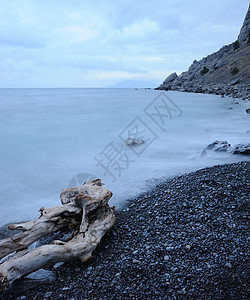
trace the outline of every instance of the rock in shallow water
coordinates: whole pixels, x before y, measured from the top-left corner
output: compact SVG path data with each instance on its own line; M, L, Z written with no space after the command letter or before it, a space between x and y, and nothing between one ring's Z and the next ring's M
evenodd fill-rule
M233 147L226 141L218 141L218 140L210 144L204 149L203 150L201 156L203 156L206 152L206 150L210 150L218 152L229 152L235 154L249 155L250 153L250 144L238 144Z
M139 146L146 143L145 142L145 141L141 139L129 138L125 140L124 141L124 145L129 146Z
M239 144L234 146L234 150L233 153L236 154L240 154L249 155L250 153L250 144Z
M219 152L224 152L232 150L232 148L230 144L226 141L218 141L218 140L208 145L205 149L206 150L211 150Z

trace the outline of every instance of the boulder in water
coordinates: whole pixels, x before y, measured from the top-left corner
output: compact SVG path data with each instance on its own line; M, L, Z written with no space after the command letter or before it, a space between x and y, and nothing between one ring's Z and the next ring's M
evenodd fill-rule
M233 153L236 154L240 154L249 155L250 153L250 144L238 144L234 146L234 148Z
M206 150L211 150L219 152L222 152L231 151L232 149L231 145L226 141L218 141L218 140L208 145L205 149Z
M141 139L129 138L125 140L124 139L124 143L125 145L130 147L131 146L139 146L146 143L145 142L145 141Z

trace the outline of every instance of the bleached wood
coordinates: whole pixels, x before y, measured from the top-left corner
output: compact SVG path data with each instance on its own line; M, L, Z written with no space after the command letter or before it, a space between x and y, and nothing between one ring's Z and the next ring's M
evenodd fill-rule
M12 256L10 259L0 264L0 283L1 287L6 287L13 283L16 279L35 271L49 264L77 259L84 261L90 258L92 253L103 236L110 227L114 224L115 220L114 208L109 207L108 202L112 195L111 192L102 186L101 180L97 179L89 182L80 187L66 189L60 194L61 200L64 205L47 209L41 208L41 215L39 219L25 223L9 225L9 228L22 230L22 232L10 238L0 241L0 245L1 257L4 257L10 253L17 250L21 250ZM70 228L74 228L74 232L70 236L67 241L54 241L49 245L45 245L32 250L22 250L40 238L65 226Z
M85 183L79 187L75 187L64 189L60 194L61 204L66 204L74 201L76 196L79 194L83 194L83 195L92 197L95 200L99 201L104 198L108 196L112 197L112 193L109 190L101 186L103 185L100 179L95 179L87 183Z
M8 238L0 240L0 259L16 251L26 248L44 236L56 231L65 226L70 226L76 215L80 215L82 210L81 207L76 207L74 204L70 203L69 204L61 206L46 209L42 208L40 210L42 215L36 220L30 221L26 223L16 224L9 225L8 228L12 230L22 230L22 232Z
M77 259L79 259L83 262L90 258L94 250L107 230L114 224L115 218L113 209L111 209L104 215L103 215L101 220L99 219L89 226L88 231L84 233L81 233L69 242L56 241L52 244L42 246L30 251L24 249L23 254L20 252L9 260L0 265L0 282L2 286L8 286L15 280L21 277L37 270L49 264L53 264L59 262L65 262Z

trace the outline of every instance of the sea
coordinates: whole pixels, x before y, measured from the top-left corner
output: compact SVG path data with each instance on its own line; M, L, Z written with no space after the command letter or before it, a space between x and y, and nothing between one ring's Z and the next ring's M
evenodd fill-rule
M66 188L80 185L94 178L100 178L113 195L109 203L121 210L126 201L153 187L156 182L213 165L249 160L247 156L236 155L202 150L209 144L217 140L226 141L232 145L250 142L250 116L244 111L250 106L246 101L213 95L158 91L150 89L129 89L45 88L43 89L0 89L0 226L12 222L16 223L38 217L40 207L50 207L60 205L60 192Z

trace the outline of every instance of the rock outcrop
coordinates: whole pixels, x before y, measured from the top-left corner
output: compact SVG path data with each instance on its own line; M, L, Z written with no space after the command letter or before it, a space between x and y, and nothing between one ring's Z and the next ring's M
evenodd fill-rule
M207 151L226 152L234 154L250 155L250 143L246 144L238 144L232 147L227 141L218 141L218 140L210 144L206 147L203 150L201 155L203 156Z
M224 46L218 51L198 61L195 60L186 72L181 73L178 77L176 73L173 73L166 78L163 83L156 89L163 90L171 90L187 92L219 94L241 98L248 100L250 97L250 89L249 85L250 77L250 7L249 7L242 27L238 38L234 43Z
M218 140L208 145L205 149L206 150L212 150L218 152L222 152L233 151L230 149L232 149L231 145L226 141L218 141Z
M244 44L248 44L250 41L250 13L249 8L245 18L244 22L239 35L238 38L239 43L243 45Z
M239 145L235 145L234 150L234 152L232 153L237 154L242 154L249 155L250 153L250 144L237 144Z

